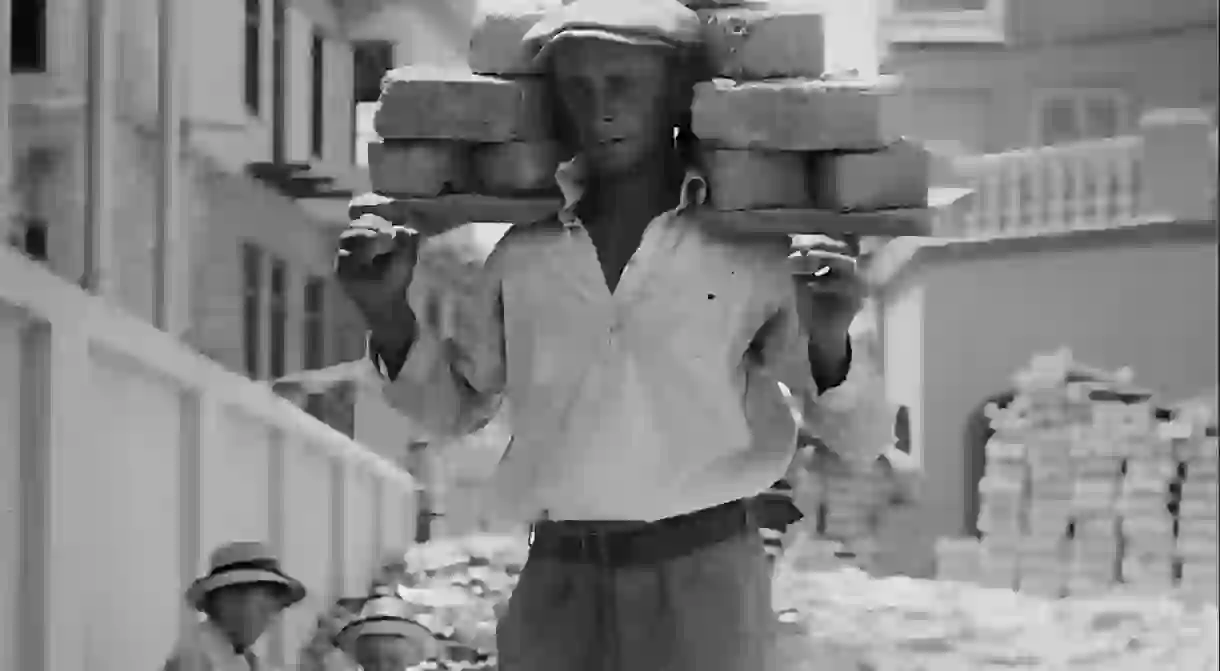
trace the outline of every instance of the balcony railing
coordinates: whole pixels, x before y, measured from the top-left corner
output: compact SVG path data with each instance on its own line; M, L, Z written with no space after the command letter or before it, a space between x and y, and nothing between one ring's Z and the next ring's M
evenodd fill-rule
M338 595L362 594L385 551L404 547L413 540L415 483L404 471L306 414L262 385L228 372L165 333L70 284L12 250L0 249L0 468L0 602L11 604L0 618L0 669L75 670L159 668L181 628L198 617L183 606L182 591L205 567L207 552L226 540L266 540L279 549L286 569L307 584L311 597L290 611L265 643L264 658L288 668L319 613Z
M975 191L968 208L943 226L937 234L970 237L1028 235L1060 231L1114 227L1133 222L1146 215L1165 215L1187 218L1214 218L1216 159L1216 129L1196 115L1183 119L1147 123L1145 132L1137 135L975 156L959 156L949 160L958 183ZM1148 143L1154 141L1157 152L1148 157ZM1170 193L1162 187L1172 184Z

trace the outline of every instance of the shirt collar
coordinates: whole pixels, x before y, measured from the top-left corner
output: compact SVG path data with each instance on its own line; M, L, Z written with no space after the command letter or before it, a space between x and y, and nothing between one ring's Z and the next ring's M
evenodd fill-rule
M582 158L578 156L560 164L556 171L555 180L562 194L564 203L558 214L560 223L567 229L582 227L576 209L584 193L585 167ZM701 172L693 167L687 167L681 189L680 202L674 213L679 215L693 207L704 205L707 197L707 180Z

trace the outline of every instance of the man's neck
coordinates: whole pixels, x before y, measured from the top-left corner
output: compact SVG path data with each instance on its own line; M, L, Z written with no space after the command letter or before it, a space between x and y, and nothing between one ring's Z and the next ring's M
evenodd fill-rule
M617 228L628 222L638 223L640 229L657 216L679 205L685 169L676 152L668 152L663 156L647 162L638 169L615 175L590 174L582 209L587 223L594 225L599 221L613 221Z

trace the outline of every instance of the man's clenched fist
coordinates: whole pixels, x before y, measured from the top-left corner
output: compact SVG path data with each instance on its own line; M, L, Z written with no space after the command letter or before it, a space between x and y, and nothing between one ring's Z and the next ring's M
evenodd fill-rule
M364 214L350 224L340 237L335 264L336 277L345 292L357 306L374 332L384 325L389 325L406 306L406 292L413 277L419 249L420 235L409 228L392 225L384 219L372 214Z

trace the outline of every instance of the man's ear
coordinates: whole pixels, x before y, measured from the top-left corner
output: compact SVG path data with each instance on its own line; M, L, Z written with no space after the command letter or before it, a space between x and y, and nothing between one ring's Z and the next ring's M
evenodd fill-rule
M689 119L689 115L693 102L693 90L696 83L706 78L701 72L707 68L699 64L707 60L701 50L682 49L675 52L670 61L670 70L672 82L670 89L672 95L670 103L676 119Z

